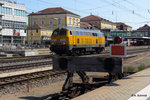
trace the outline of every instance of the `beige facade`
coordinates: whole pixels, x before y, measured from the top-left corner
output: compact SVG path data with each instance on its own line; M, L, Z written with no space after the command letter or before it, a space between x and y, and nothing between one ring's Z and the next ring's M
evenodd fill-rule
M120 30L127 31L131 31L132 29L132 27L128 25L124 24L126 23L119 22L117 24L116 22L117 29Z
M81 19L81 22L86 22L92 25L93 26L94 26L99 29L101 30L108 29L116 29L116 24L110 21L105 19L98 16L92 15L90 15Z
M101 29L116 29L116 24L115 24L111 22L103 22L102 20L101 25Z
M46 40L46 35L49 40L50 38L48 37L50 37L54 29L59 28L66 26L75 27L80 27L80 16L64 9L62 8L47 8L47 9L40 11L36 13L31 13L28 17L28 27L26 41L29 43L34 43L34 41L38 41L39 44L43 43L42 42L41 38L42 40L44 36ZM32 38L30 37L31 31L33 34ZM36 30L39 30L37 34ZM35 28L34 26L39 26ZM37 35L34 35L35 34Z
M75 16L73 16L69 14L56 14L54 15L34 15L27 17L29 18L28 21L29 25L28 26L30 27L36 25L38 25L49 28L51 30L53 30L59 27L67 26L74 27L80 27L80 18Z
M26 37L26 41L30 44L33 43L31 44L36 44L49 43L49 42L51 38L50 39L52 32L52 31L48 29L47 29L33 28L32 30L30 29L27 30L27 34L28 33Z

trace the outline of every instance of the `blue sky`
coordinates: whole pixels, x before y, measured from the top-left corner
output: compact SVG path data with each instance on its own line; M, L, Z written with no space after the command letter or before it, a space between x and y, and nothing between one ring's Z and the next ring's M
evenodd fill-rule
M61 7L68 10L81 16L81 18L87 16L91 14L96 15L114 22L123 22L132 27L134 28L132 29L137 29L137 28L142 26L145 24L146 24L150 25L150 0L13 0L15 1L19 2L17 3L25 4L27 9L27 12L31 13L32 12L36 12L42 10L46 8L59 7Z

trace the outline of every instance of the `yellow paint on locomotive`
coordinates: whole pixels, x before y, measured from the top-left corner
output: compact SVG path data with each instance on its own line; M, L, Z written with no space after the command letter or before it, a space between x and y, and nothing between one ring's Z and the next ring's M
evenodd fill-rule
M67 45L97 45L95 44L101 45L105 45L105 37L101 37L89 36L84 36L74 35L70 35L70 32L73 32L71 30L67 30L66 35L53 35L51 38L52 42L50 42L54 44L55 42L56 44L63 43ZM102 32L101 34L103 34Z

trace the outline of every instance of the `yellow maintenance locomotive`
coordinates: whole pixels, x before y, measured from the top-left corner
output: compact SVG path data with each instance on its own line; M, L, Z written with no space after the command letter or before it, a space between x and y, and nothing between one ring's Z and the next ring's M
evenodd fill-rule
M105 47L105 38L103 33L98 30L86 29L78 28L68 27L64 27L62 28L58 28L53 31L51 38L51 45L50 49L51 51L56 53L57 54L61 55L62 54L69 54L67 55L76 54L84 54L88 52L93 53L93 52L100 53Z

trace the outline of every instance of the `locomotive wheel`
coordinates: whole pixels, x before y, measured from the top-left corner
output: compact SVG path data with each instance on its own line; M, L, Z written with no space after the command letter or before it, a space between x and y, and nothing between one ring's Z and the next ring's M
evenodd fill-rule
M96 53L99 54L101 53L101 50L98 49L97 51L96 49Z

